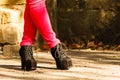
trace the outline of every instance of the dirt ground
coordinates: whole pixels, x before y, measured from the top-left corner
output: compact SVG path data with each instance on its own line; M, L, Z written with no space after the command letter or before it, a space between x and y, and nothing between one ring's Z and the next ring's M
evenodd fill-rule
M37 70L33 71L25 72L27 71L22 71L20 68L20 59L16 57L12 58L6 58L2 56L0 56L0 80L120 80L120 52L108 51L100 51L82 50L72 50L68 55L72 58L73 64L74 66L69 70L57 70L55 64L54 60L53 59L49 52L42 52L34 53L34 57L35 57L38 63L37 68Z

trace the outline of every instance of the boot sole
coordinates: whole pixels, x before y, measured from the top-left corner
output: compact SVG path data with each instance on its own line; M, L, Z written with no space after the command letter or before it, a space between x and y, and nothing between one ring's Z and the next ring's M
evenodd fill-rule
M23 63L22 61L22 70L27 71L36 70L36 64L37 66L36 62L31 62L31 60L29 60Z

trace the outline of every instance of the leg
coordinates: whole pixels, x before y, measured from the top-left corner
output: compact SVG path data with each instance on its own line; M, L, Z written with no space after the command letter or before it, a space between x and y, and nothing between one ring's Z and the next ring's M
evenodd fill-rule
M65 49L64 51L60 43L59 39L57 39L55 34L52 28L48 14L45 4L45 0L27 0L29 5L30 10L30 14L32 18L33 21L41 34L43 38L48 44L48 45L51 49L52 56L53 56L56 62L57 68L60 69L65 69L63 70L68 69L72 66L72 62L71 60L66 54Z
M47 10L45 4L45 0L28 0L28 1L30 8L30 13L33 20L35 24L43 38L48 44L49 47L51 48L55 46L57 44L61 42L56 38L56 34L54 32L51 25Z
M32 45L34 41L36 33L36 28L31 18L29 12L30 14L29 9L29 5L26 5L24 16L24 31L22 41L20 45L21 45L20 51L19 52L21 59L21 67L23 70L27 70L27 71L31 70L35 70L37 65L37 64L34 58L33 59Z
M24 14L24 28L23 37L20 45L22 46L27 45L32 45L35 39L36 34L36 30L37 30L35 25L34 24L30 15L29 6L27 3L26 6Z

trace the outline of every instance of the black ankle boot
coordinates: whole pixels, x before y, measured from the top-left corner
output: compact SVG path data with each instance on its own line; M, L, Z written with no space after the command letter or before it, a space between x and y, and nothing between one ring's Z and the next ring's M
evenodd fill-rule
M66 70L68 70L71 66L72 68L72 62L70 58L66 55L67 52L63 49L61 44L57 44L55 47L51 48L51 53L56 62L57 69Z
M37 64L34 58L33 57L32 46L28 45L24 46L21 46L20 51L19 49L19 53L21 58L21 66L22 70L28 71L33 70L35 70L37 65Z

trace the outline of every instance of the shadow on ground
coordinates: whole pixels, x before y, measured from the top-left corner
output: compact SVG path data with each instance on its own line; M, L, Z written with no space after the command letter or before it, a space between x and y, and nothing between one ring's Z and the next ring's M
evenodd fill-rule
M78 61L82 60L80 59L85 59L90 61L94 61L94 63L103 64L107 64L120 65L120 53L108 52L96 52L98 51L94 52L90 52L76 51L70 51L70 54L72 58L79 59Z
M120 53L108 52L100 52L96 51L92 52L86 51L70 51L68 55L72 58L73 64L73 68L72 68L69 70L57 70L56 67L55 62L50 53L48 52L39 52L34 55L34 56L38 63L37 68L37 70L33 71L25 72L27 71L23 71L19 68L21 68L20 63L20 59L18 58L0 58L0 78L7 80L11 79L12 80L110 80L108 79L115 80L120 80L120 71L119 73L120 67L119 68L120 62Z

